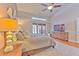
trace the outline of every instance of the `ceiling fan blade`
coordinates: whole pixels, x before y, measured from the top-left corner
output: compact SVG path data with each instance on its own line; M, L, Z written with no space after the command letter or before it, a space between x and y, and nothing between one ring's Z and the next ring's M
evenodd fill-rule
M54 8L59 7L61 7L61 5L57 5L53 6Z
M46 8L41 11L46 11L48 9Z
M47 5L43 3L40 5L47 7Z
M56 3L51 3L53 5Z

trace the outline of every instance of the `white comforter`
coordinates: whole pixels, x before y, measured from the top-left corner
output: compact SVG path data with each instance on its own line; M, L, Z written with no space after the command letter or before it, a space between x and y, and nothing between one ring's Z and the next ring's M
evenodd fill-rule
M55 40L54 42L53 38L46 36L42 36L40 37L28 37L28 38L24 40L24 47L28 50L30 50L40 48L48 46L54 46L55 44Z

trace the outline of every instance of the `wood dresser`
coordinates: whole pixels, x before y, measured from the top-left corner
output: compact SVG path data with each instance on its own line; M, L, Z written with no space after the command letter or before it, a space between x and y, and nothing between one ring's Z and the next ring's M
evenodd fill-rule
M68 32L52 32L52 34L50 36L56 39L64 40L68 41Z

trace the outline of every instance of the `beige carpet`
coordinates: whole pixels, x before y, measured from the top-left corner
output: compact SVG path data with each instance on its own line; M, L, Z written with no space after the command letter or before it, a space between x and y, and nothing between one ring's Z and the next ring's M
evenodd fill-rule
M24 39L24 45L23 46L24 48L26 48L26 51L32 50L33 49L44 47L48 45L50 45L50 41L48 41L48 43L47 43L47 40L44 40L42 39L42 41L37 39L37 40L36 39L33 39L31 40L31 39ZM57 50L57 49L54 49L54 48L50 47L46 49L43 49L42 51L33 55L33 56L60 56L64 54ZM47 43L47 44L46 44Z
M61 52L56 50L57 49L50 48L48 49L47 49L34 55L32 56L63 56L63 52L62 54Z
M50 48L41 52L34 55L35 56L79 56L79 48L77 48L70 46L64 44L56 41L56 47L53 49L54 48Z

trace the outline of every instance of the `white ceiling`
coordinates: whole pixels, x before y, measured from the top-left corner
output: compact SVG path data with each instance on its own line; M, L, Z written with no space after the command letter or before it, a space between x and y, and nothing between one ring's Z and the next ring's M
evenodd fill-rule
M25 14L25 12L28 13L35 15L36 15L47 17L55 15L53 14L58 14L56 13L63 11L61 10L66 8L64 7L66 7L70 4L64 3L60 3L61 5L62 6L58 8L54 8L52 13L51 14L48 10L43 12L41 11L46 8L48 8L43 6L42 7L41 3L20 3L22 4L17 4L17 7L18 11L24 12ZM46 4L49 5L49 3Z

